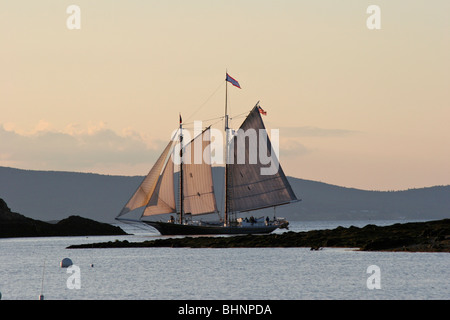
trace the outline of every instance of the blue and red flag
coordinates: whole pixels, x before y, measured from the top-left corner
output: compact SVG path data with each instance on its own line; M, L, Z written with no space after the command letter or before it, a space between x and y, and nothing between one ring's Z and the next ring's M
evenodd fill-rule
M228 72L226 75L226 81L230 82L233 85L239 88L241 88L238 81L233 78L232 77L228 75Z

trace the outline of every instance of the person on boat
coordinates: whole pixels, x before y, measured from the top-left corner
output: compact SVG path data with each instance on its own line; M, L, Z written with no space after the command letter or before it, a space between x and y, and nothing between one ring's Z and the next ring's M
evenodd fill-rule
M269 221L270 221L269 217L267 216L265 220L266 221L266 225L269 225Z
M250 218L250 223L252 223L252 224L256 222L255 218L252 216Z
M174 223L175 221L174 217L171 215L169 221L167 222L171 223Z

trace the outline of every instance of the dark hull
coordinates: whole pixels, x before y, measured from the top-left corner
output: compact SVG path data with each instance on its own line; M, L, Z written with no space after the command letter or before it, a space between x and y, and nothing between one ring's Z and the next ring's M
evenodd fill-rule
M142 221L158 230L162 235L206 235L229 234L260 234L269 233L278 228L278 226L268 225L270 226L251 226L247 227L235 226L206 226L188 225L184 225L173 223L160 222L148 221Z

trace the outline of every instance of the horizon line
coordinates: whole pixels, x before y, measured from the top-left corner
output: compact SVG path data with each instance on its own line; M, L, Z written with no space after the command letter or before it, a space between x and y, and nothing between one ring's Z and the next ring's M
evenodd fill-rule
M410 187L406 189L399 189L395 190L393 189L385 190L367 189L363 189L354 187L350 187L336 184L325 182L318 180L314 180L302 178L286 175L287 178L297 179L300 180L318 183L324 184L341 188L358 190L362 191L373 192L398 192L414 190L422 189L426 189L438 187L450 187L450 183L443 185L435 185L419 187ZM77 174L96 175L100 176L123 177L145 177L147 174L139 175L113 174L109 174L93 172L76 171L60 170L31 169L26 169L7 166L0 165L0 169L2 168L15 170L22 171L45 172L50 173L72 173ZM211 166L214 168L223 168L223 166L219 165L217 166ZM179 171L175 171L175 173Z

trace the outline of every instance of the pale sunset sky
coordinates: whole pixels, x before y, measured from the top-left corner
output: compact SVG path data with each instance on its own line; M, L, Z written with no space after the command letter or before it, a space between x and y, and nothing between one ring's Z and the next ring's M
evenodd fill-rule
M280 129L280 160L286 175L343 186L372 190L396 190L450 184L450 1L446 0L304 0L279 1L255 0L192 0L188 1L86 0L1 0L0 8L0 166L37 170L57 170L120 175L146 175L178 125L178 113L187 122L224 116L225 70L241 84L242 90L228 85L230 116L246 113L258 102L268 112L264 119L267 129ZM365 22L372 14L365 12L370 5L380 6L381 29L370 30ZM72 4L80 7L80 29L68 29L66 22L70 15L65 9ZM242 117L231 121L235 129L243 121Z

